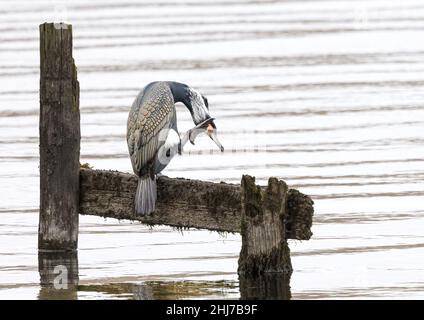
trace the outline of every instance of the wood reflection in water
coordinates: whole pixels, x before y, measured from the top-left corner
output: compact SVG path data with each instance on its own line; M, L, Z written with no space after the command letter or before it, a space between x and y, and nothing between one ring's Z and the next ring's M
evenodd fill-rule
M78 267L78 255L77 251L63 252L42 252L40 251L38 255L38 259L40 279L40 291L37 299L44 299L71 300L77 299L77 292L79 280Z
M251 276L247 277L239 274L239 278L240 298L243 300L250 300L254 299L267 300L287 300L291 299L290 281L291 273L270 273L270 274Z
M39 263L40 287L38 299L46 300L78 300L78 291L85 292L97 292L123 298L140 300L163 299L175 299L199 297L209 297L214 291L219 290L224 297L237 287L237 283L222 281L201 282L189 281L171 282L163 281L149 281L141 283L112 283L93 285L79 285L79 272L77 251L70 252L39 252L38 259ZM291 298L290 283L290 273L270 273L265 275L251 276L239 276L240 299L264 299L287 300Z

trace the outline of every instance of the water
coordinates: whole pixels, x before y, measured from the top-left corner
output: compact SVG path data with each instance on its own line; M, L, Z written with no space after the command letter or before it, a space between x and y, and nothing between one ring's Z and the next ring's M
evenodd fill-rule
M422 206L424 193L424 110L422 105L424 82L424 4L420 1L270 1L144 1L127 0L121 4L110 1L0 1L0 298L38 299L52 296L40 289L37 250L37 235L39 192L38 161L38 89L39 83L38 24L60 18L73 24L75 57L81 89L81 111L82 131L81 162L88 162L97 169L112 169L131 172L125 141L126 114L138 91L147 83L156 80L178 80L199 89L207 96L226 152L222 155L205 136L186 149L186 154L173 160L164 173L170 176L239 183L242 173L253 174L262 185L271 176L277 176L315 200L314 235L310 241L290 241L294 271L290 283L292 299L372 298L424 298L424 210ZM147 228L137 223L81 216L78 260L80 287L74 299L154 297L158 298L238 298L237 260L241 244L239 235L220 235L207 231L178 232L166 227ZM179 128L184 131L192 126L188 112L178 105Z

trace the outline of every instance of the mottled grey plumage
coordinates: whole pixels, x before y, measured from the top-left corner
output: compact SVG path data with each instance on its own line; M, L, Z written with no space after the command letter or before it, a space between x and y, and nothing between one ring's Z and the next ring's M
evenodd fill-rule
M155 82L146 86L139 94L135 100L131 108L127 123L127 140L129 152L133 170L139 177L139 181L136 194L135 209L137 214L147 214L154 211L156 199L156 180L155 175L165 168L166 164L158 161L158 151L164 144L166 140L166 136L160 136L160 131L173 128L177 132L176 121L176 113L173 95L167 82Z
M159 139L159 132L164 129L168 129L172 128L177 131L176 122L176 113L174 101L172 93L167 82L155 82L146 86L139 94L133 104L128 118L127 127L127 141L131 160L134 172L139 176L143 176L147 174L152 175L159 172L155 168L157 152L160 147L164 144L165 139Z

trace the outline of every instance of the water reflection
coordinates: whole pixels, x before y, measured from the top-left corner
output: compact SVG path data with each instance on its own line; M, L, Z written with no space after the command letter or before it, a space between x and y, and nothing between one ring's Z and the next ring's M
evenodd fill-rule
M235 281L144 281L139 283L127 282L92 284L84 284L78 286L78 295L80 299L91 298L127 299L136 300L168 300L191 299L237 299L239 295L238 292L238 283Z
M233 299L239 297L243 299L272 299L287 300L291 298L290 285L290 274L272 274L256 277L239 277L239 283L235 281L145 281L138 283L128 282L81 284L79 280L78 253L74 252L39 252L38 257L40 281L40 288L38 299L75 300L89 298L125 299L142 300L175 299L205 299L212 298Z
M239 276L240 298L243 300L250 300L254 299L269 300L291 300L290 281L291 274L279 273L274 273L253 277Z
M78 259L78 255L77 251L73 251L69 252L38 252L38 259L40 279L40 289L38 299L47 299L70 300L77 299L77 292L79 280Z

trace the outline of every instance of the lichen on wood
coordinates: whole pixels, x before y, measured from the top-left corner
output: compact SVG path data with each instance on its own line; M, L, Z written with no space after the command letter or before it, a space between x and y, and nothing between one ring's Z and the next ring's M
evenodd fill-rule
M288 239L298 239L309 240L312 235L311 227L312 227L313 216L314 210L313 206L314 202L310 197L302 193L295 189L289 189L287 199L286 206L287 212L289 212L286 223L286 234Z

